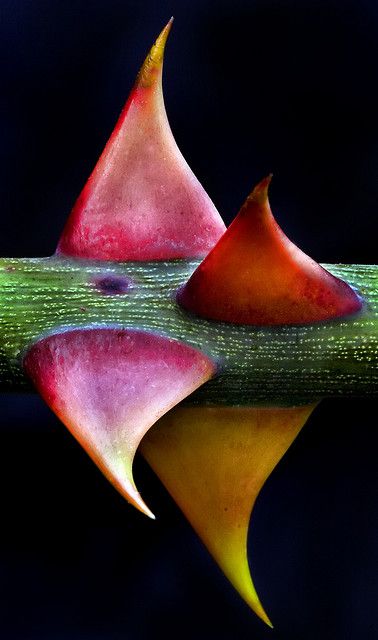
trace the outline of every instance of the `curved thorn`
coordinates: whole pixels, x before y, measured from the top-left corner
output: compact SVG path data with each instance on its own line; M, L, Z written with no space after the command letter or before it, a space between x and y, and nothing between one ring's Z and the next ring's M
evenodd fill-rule
M148 516L154 518L135 487L132 470L134 456L141 439L146 432L161 416L211 377L214 372L214 365L207 357L188 345L146 331L104 328L100 329L77 329L52 335L37 342L28 351L24 359L24 368L47 403L67 427L110 481L127 500Z
M141 443L141 452L178 504L226 576L253 611L268 625L272 625L259 599L250 575L247 553L247 538L250 516L256 499L264 483L299 432L315 405L301 407L281 408L233 407L178 407L164 416L144 438Z
M69 217L57 247L56 254L82 258L117 261L136 260L162 260L193 257L204 257L217 242L225 230L225 225L213 204L183 158L174 140L166 114L162 90L162 76L164 49L172 22L172 18L161 33L142 66L133 89L105 148Z
M221 239L196 270L187 283L178 293L178 301L186 309L208 319L252 325L303 324L328 320L356 313L362 309L362 303L359 297L349 285L331 274L305 254L288 239L275 221L269 205L268 192L271 175L258 184L247 199L237 216Z
M172 16L167 24L163 29L159 35L147 56L138 74L135 85L142 88L148 88L155 84L157 80L161 81L165 47L172 25L174 19Z

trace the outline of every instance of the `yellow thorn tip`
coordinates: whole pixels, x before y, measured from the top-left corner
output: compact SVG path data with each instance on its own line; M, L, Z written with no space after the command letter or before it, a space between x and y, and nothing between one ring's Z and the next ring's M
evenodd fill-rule
M227 548L227 542L222 551L222 555L218 555L216 559L219 565L234 587L246 603L259 618L270 627L274 628L262 605L255 588L250 572L246 549L246 541L248 526L246 526L243 534L239 540L235 540L235 549ZM235 554L238 559L230 564L230 557Z
M314 405L296 407L177 407L164 415L146 435L141 444L142 453L162 481L232 585L258 617L269 626L273 626L258 597L250 573L247 549L248 530L251 513L256 499L264 483L296 436L313 409Z
M144 62L138 75L136 84L140 87L147 88L155 85L161 76L166 42L173 23L173 18L172 16L157 38L154 44L150 50Z

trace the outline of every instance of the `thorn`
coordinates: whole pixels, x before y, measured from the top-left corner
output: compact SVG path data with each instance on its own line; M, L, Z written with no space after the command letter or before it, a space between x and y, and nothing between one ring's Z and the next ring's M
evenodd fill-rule
M276 222L271 211L268 198L268 189L271 179L270 174L257 185L226 232L177 294L177 300L185 309L207 319L240 324L266 326L316 323L357 313L362 307L361 300L349 285L331 274L304 253L287 238Z
M173 18L172 16L157 38L154 44L146 57L137 77L136 85L142 88L148 88L155 84L159 78L161 80L161 73L163 64L165 47L173 22Z
M269 188L273 175L271 172L270 174L260 181L253 189L243 206L243 208L247 206L250 202L263 203L268 200L268 192Z
M172 17L155 42L143 64L131 93L103 152L74 206L68 219L57 247L56 254L76 258L109 261L135 261L162 260L203 257L210 251L225 231L225 226L217 210L181 155L172 134L165 111L162 88L162 71L165 44L172 24Z
M133 479L129 486L125 485L124 491L126 499L134 506L140 511L151 519L156 521L156 518L154 514L149 508L144 501L139 493L136 488Z
M257 595L250 573L247 554L247 540L250 517L255 501L263 485L306 421L315 405L283 408L231 407L177 407L164 416L146 435L141 443L142 454L166 487L230 582L249 606L268 626L273 627Z
M24 368L47 403L80 443L107 478L128 501L150 518L156 518L144 502L136 488L133 478L132 469L134 456L141 439L156 420L209 379L214 374L214 364L199 351L185 344L146 331L127 329L76 329L52 335L37 342L28 350L24 359Z

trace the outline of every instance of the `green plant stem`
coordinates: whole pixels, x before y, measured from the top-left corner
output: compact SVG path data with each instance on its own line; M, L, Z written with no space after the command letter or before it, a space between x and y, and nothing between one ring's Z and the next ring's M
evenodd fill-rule
M0 388L17 390L29 388L22 369L22 355L34 341L47 334L78 327L105 326L136 328L154 331L174 339L181 340L212 356L219 364L217 376L191 396L186 402L235 405L246 404L289 404L304 403L326 397L377 395L378 388L378 267L362 265L323 265L330 271L356 288L364 300L364 308L357 316L313 325L268 327L247 327L207 321L187 314L175 303L175 292L189 277L198 264L198 260L145 263L110 263L53 258L38 259L0 258ZM118 278L117 283L128 291L116 294L112 288L113 279Z

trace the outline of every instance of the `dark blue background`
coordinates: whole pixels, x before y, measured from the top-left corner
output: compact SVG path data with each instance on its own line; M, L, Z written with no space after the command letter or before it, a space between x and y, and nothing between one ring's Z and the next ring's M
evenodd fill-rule
M377 229L377 3L368 0L215 2L194 0L183 2L2 0L0 30L2 107L0 255L51 255L67 215L111 131L147 49L172 13L177 18L167 47L165 89L167 111L180 148L227 221L232 219L254 182L273 170L271 200L277 218L289 236L317 261L376 263ZM215 639L339 640L378 639L377 497L375 403L367 400L326 401L319 407L265 487L256 506L250 539L251 561L257 589L277 629L273 632L263 626L234 593L151 472L138 459L135 473L144 496L159 518L154 524L136 512L112 489L64 428L36 396L0 395L1 462L0 593L0 637L6 640L141 640L150 636L194 640Z

